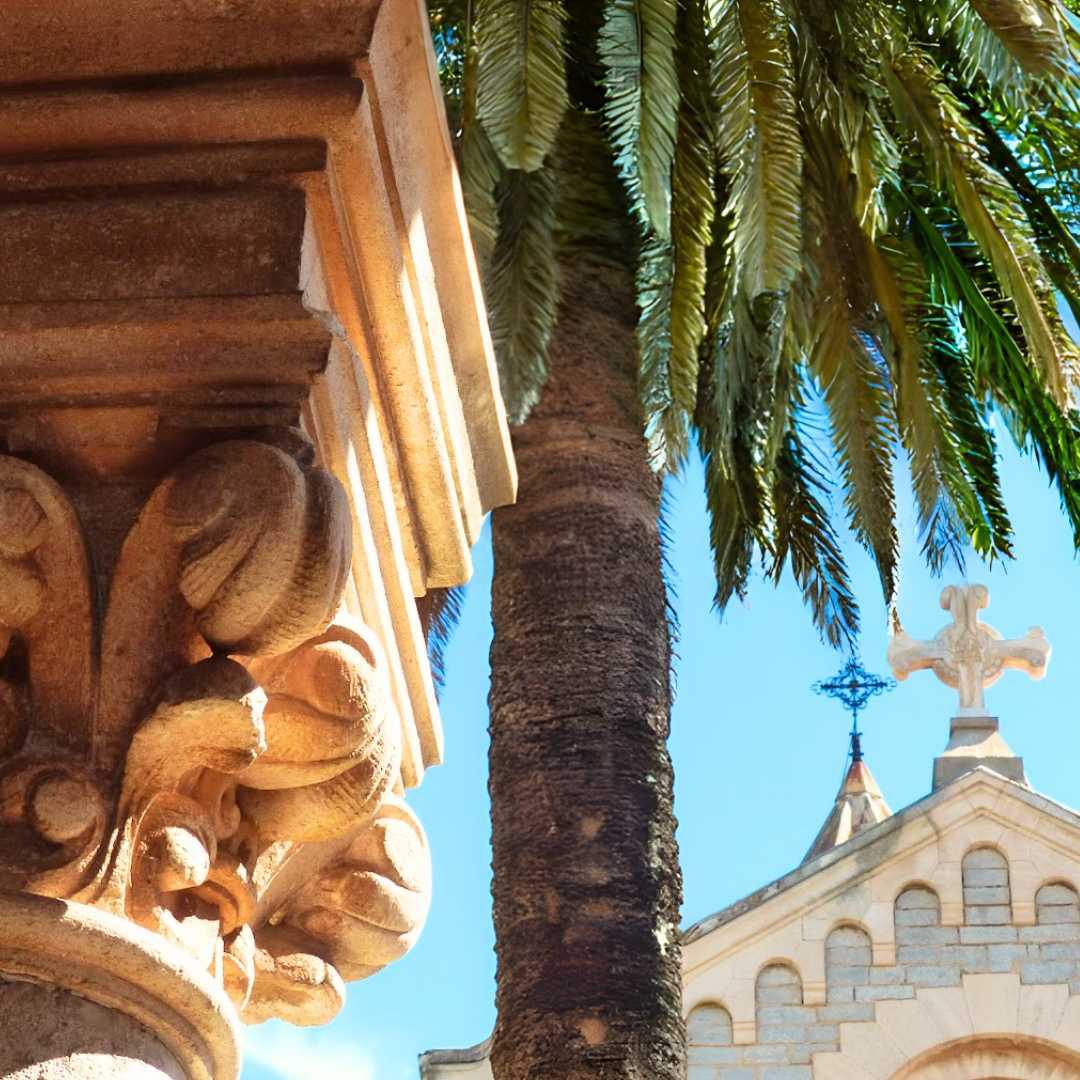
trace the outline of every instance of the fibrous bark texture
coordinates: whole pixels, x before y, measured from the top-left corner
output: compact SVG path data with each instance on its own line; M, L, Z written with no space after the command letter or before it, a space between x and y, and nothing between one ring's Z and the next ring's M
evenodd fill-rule
M660 482L648 465L635 382L633 282L621 271L580 265L565 268L565 298L550 353L551 373L541 404L513 434L521 484L518 504L495 512L490 781L493 826L494 908L498 962L498 1018L492 1058L496 1080L575 1080L587 1077L680 1080L685 1074L677 929L681 894L672 800L672 768L666 745L670 711L670 642L658 521Z

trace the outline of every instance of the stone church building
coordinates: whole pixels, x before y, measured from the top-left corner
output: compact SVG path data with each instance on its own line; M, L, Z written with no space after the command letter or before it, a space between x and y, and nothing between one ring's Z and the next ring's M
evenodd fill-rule
M1051 649L1039 629L1010 642L977 618L989 601L985 587L946 588L941 601L955 621L930 641L919 642L900 631L890 645L889 660L898 678L927 667L961 694L949 745L935 763L932 792L904 810L891 812L857 746L832 811L800 867L688 929L683 934L684 1005L689 1029L689 1080L1064 1080L1080 1075L1080 814L1028 786L1021 762L1006 745L984 703L982 691L1010 666L1039 678L1045 671ZM420 1060L424 1080L487 1080L491 1075L482 1046L468 1051L432 1051Z

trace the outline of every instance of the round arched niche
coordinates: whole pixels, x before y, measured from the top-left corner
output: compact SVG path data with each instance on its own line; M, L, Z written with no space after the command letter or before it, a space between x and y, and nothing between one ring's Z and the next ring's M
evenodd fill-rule
M981 1036L933 1048L907 1064L893 1075L892 1080L1075 1080L1080 1074L1080 1055L1060 1044L1027 1036L1013 1035L994 1037Z

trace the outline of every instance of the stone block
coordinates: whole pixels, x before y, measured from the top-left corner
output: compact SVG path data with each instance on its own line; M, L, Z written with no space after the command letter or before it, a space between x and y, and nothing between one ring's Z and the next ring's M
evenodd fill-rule
M917 909L926 909L939 910L939 901L937 896L933 891L919 887L914 887L906 890L897 897L895 904L896 910Z
M1003 886L993 886L963 887L963 900L966 905L998 905L1009 904L1011 900L1010 890L1007 884Z
M790 1043L799 1043L807 1041L806 1034L808 1029L806 1025L776 1024L759 1024L757 1034L759 1044Z
M872 949L868 941L864 944L853 946L839 946L827 945L825 950L826 968L862 965L869 965L872 961Z
M731 1046L689 1046L688 1051L688 1059L690 1063L697 1065L723 1065L738 1064L742 1062L744 1055L744 1048Z
M1048 943L1032 947L1037 949L1039 959L1054 960L1080 960L1080 942L1065 942L1061 943Z
M1030 958L1029 947L1022 943L988 945L990 971L998 972L1019 971L1019 965Z
M858 927L850 926L841 926L831 932L827 938L826 947L827 953L834 948L845 947L869 947L870 941L865 931Z
M965 912L965 919L967 924L971 926L1004 925L1011 923L1011 908L1006 905L990 905L984 906L966 907Z
M906 969L901 966L884 967L870 968L870 985L897 985L906 982Z
M761 1080L813 1080L812 1071L809 1065L787 1065L767 1068L761 1072Z
M1041 887L1036 898L1037 904L1040 908L1044 905L1071 905L1075 907L1080 906L1080 898L1075 890L1067 885L1054 884Z
M809 1041L814 1044L823 1043L830 1043L839 1040L839 1028L837 1024L818 1024L811 1027L808 1033Z
M857 986L869 983L869 974L870 968L868 964L829 968L826 971L827 986Z
M955 927L896 927L896 941L898 946L907 945L942 945L957 944L959 940L959 929Z
M841 986L837 985L827 986L827 1002L830 1004L842 1004L854 1001L854 987L849 985Z
M793 969L783 964L776 963L765 968L758 974L757 983L758 987L773 986L787 986L798 985L799 977Z
M750 1068L739 1067L737 1068L724 1068L712 1074L718 1080L755 1080L755 1075L754 1070Z
M759 1025L794 1024L808 1025L813 1023L816 1019L816 1010L812 1007L797 1005L771 1005L759 1007L756 1014L756 1020Z
M832 1023L873 1021L875 1015L873 1003L857 1002L852 1002L842 1003L831 1003L818 1010L818 1019L823 1022Z
M767 985L763 986L759 984L756 991L756 1001L759 1006L768 1005L800 1005L802 1001L801 987L794 985L781 986L775 985Z
M937 987L960 986L962 977L960 967L956 965L915 965L908 968L908 983L915 986L924 987Z
M967 853L963 861L963 876L966 884L970 872L974 870L991 869L999 869L1005 872L1005 858L1000 852L992 848L979 848Z
M896 927L923 926L934 926L940 924L940 916L936 905L932 908L896 908L894 915L894 922Z
M959 929L959 939L961 944L999 944L1014 943L1019 940L1018 929L1010 925L993 926L964 926Z
M708 1065L703 1065L688 1063L687 1080L715 1080L719 1075L715 1069ZM753 1075L751 1070L745 1070L746 1080L753 1080Z
M1080 911L1075 906L1055 905L1045 905L1039 904L1037 911L1038 924L1075 924L1080 932Z
M1053 924L1022 927L1019 930L1019 941L1029 943L1045 943L1064 942L1076 940L1076 935L1071 926L1067 924Z
M992 887L1008 887L1009 883L1008 871L1004 869L978 868L968 869L966 863L963 875L963 888Z
M915 990L913 986L907 985L899 986L864 986L855 988L856 1001L870 1002L889 1000L901 1000L914 998Z
M955 951L962 971L969 973L985 973L990 971L989 946L959 946Z
M748 1064L768 1064L786 1062L787 1058L786 1046L782 1044L764 1044L760 1043L745 1047L743 1051L743 1061Z
M1022 983L1046 984L1053 983L1068 983L1074 976L1076 972L1076 965L1073 961L1053 960L1026 961L1021 967L1020 972Z

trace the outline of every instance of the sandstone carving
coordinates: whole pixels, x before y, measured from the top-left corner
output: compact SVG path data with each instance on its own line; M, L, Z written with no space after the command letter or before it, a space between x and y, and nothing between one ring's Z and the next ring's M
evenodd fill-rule
M276 432L265 439L224 440L189 455L154 488L119 549L101 613L92 606L94 587L77 514L60 486L35 466L7 457L0 464L0 887L79 901L139 924L182 949L215 979L247 1019L255 1022L275 1016L301 1023L321 1023L341 1008L344 979L363 978L408 951L424 921L430 896L430 864L422 828L400 798L402 737L381 645L367 628L344 617L336 619L350 564L348 509L338 482L315 464L311 445L295 432Z
M958 691L959 699L958 715L978 717L987 715L983 690L997 681L1007 668L1022 670L1035 679L1041 679L1045 674L1052 650L1041 628L1033 626L1024 637L1016 640L1004 640L999 631L978 619L978 612L989 606L989 590L983 585L945 587L941 595L940 606L952 615L954 621L929 641L918 641L902 630L893 635L888 648L888 659L895 675L900 681L916 670L931 669L942 682Z

